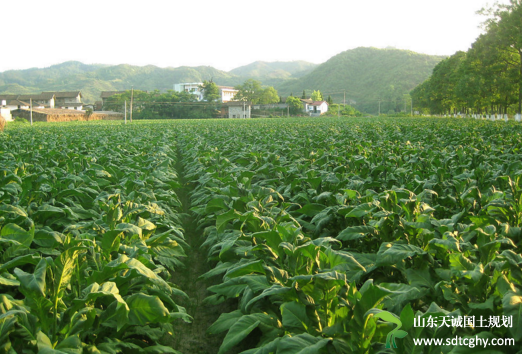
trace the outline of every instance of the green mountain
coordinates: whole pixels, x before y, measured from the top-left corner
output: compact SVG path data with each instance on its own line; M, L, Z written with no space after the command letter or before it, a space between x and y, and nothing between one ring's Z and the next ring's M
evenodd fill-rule
M195 67L161 68L152 65L141 67L124 64L115 66L101 65L87 65L77 62L68 62L41 69L13 70L0 73L0 93L37 93L43 91L70 91L81 90L84 102L94 102L100 99L100 92L105 91L113 91L126 90L132 88L147 91L157 90L164 91L173 89L173 83L186 82L197 82L212 79L222 85L236 85L242 83L243 79L234 75L206 66Z
M97 64L89 65L72 61L41 69L13 70L0 73L0 93L25 94L46 91L70 91L81 90L84 98L84 102L92 103L100 99L100 92L127 90L131 88L148 91L158 90L165 91L173 88L173 84L183 82L200 82L211 79L220 85L234 86L242 83L249 78L260 80L263 85L274 86L282 97L292 93L300 97L304 89L310 95L313 90L321 90L325 97L331 95L335 102L343 102L346 96L346 103L355 103L356 108L362 111L376 113L381 100L381 113L404 107L404 101L402 96L429 77L435 65L444 58L395 49L358 48L340 53L322 64L318 65L302 61L269 63L260 61L225 72L208 66L168 68L160 68L152 65L140 67L125 64L113 66Z
M325 97L330 95L336 103L342 102L351 103L359 110L372 113L378 113L380 100L382 114L397 109L404 109L405 100L403 96L430 76L433 68L446 57L421 54L406 50L367 48L361 47L343 52L316 67L312 72L300 78L286 81L276 87L280 95L288 95L292 93L296 96L301 96L303 90L306 90L309 96L313 90L320 90Z
M271 62L257 61L250 64L236 68L230 71L230 73L239 76L244 77L264 79L272 78L273 79L286 79L294 77L295 78L301 77L312 71L317 65L309 62L303 61L279 62Z

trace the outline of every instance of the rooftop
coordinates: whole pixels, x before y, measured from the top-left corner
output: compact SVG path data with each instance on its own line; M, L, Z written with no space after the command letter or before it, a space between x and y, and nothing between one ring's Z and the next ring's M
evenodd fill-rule
M49 100L55 97L54 93L50 92L43 92L40 94L31 94L19 95L18 98L20 100L26 100L26 101L30 99L37 100Z
M6 102L6 105L15 106L29 106L30 104L26 102L21 101L16 99L14 99Z
M45 114L54 115L69 115L73 114L84 115L85 113L84 111L65 109L61 109L41 108L36 108L38 109L33 109L33 112L41 113ZM30 111L27 109L20 109L26 111Z
M17 99L19 95L17 94L0 94L0 100L13 100Z
M324 103L325 103L329 104L325 101L315 101L311 103L308 105L315 106L319 106L323 104Z

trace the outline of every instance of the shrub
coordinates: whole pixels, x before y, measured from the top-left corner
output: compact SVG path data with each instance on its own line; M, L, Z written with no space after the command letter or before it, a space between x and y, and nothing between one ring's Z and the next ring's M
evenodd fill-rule
M25 123L23 124L29 123L27 119L20 117L15 117L14 120L14 122L21 123Z

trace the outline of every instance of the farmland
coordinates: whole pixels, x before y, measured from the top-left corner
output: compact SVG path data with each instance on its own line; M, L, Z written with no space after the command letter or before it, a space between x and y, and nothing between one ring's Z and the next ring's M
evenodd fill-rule
M151 121L67 123L8 126L0 136L0 353L287 353L472 353L475 349L463 346L415 346L413 339L468 337L488 339L515 338L518 346L495 346L489 353L516 353L522 345L522 129L521 124L461 119L329 119ZM387 310L403 323L394 350L384 347L394 323L380 320ZM478 321L472 326L443 326L442 322L465 317ZM439 324L418 326L414 320Z

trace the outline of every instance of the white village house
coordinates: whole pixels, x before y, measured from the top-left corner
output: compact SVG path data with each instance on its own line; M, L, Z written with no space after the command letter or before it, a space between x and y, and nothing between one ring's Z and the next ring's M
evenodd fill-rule
M233 87L227 86L218 86L220 93L222 102L226 102L233 101L236 94L237 94L238 90L234 89Z
M83 110L82 96L81 91L74 91L70 92L44 92L41 94L54 94L55 98L55 107L63 109Z
M230 101L222 104L221 109L221 118L251 118L251 102L245 101Z
M309 115L312 116L319 116L322 114L327 112L329 107L327 102L325 101L313 101L310 99L301 99L301 100L303 104L303 111Z
M40 94L30 94L18 95L17 100L28 103L32 103L33 107L37 106L41 106L47 108L55 108L55 96L53 92L43 92Z
M0 114L8 121L13 119L11 112L15 110L32 108L35 109L52 109L56 108L67 109L71 109L79 111L83 110L82 96L81 91L74 91L72 92L43 92L39 94L0 94Z
M203 95L203 91L200 87L204 84L201 82L195 82L191 83L184 83L174 84L174 92L182 92L184 91L196 95L198 101L203 101L204 99ZM232 87L228 86L218 86L220 95L221 102L226 102L233 101L234 97L238 91Z
M184 83L174 84L173 88L175 92L182 92L184 91L191 94L196 95L198 101L202 101L203 99L203 92L200 87L204 84L200 82L195 82L191 83Z

